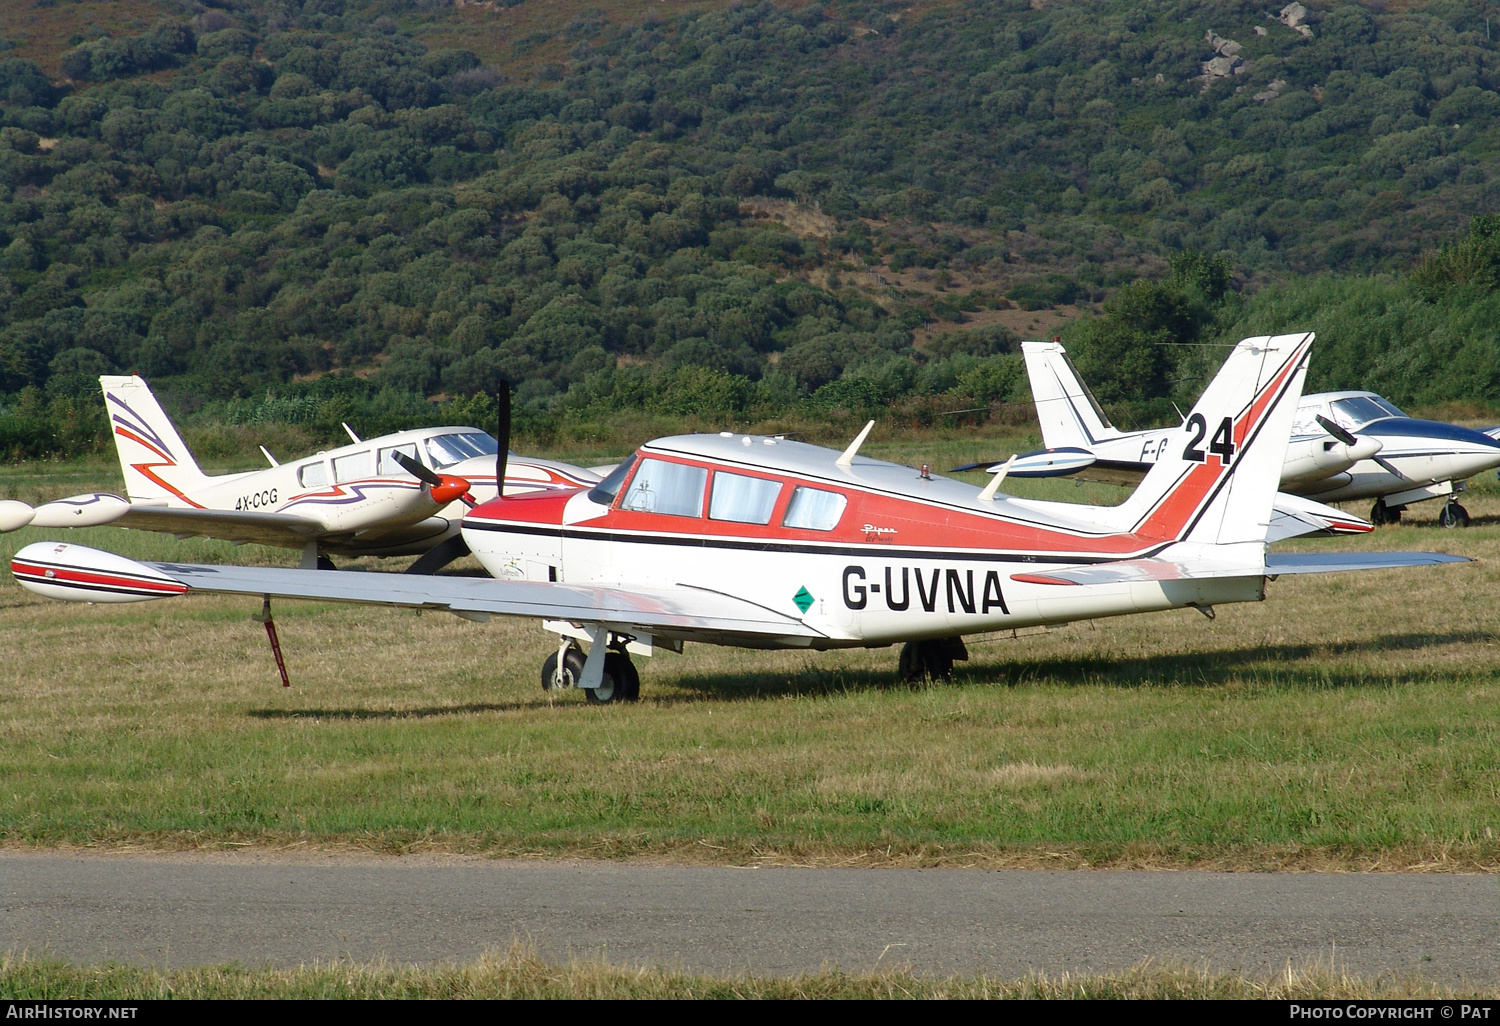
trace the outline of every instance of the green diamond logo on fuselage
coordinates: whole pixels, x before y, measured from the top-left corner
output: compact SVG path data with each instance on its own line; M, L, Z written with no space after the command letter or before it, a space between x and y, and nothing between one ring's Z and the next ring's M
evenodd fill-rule
M803 586L796 594L793 598L793 601L802 613L806 614L815 601L813 595Z

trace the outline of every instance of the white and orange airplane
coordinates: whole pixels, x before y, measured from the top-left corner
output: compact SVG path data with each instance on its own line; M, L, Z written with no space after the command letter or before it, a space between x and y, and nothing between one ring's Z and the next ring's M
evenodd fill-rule
M733 434L676 436L648 442L598 484L498 498L466 512L461 535L494 579L140 562L66 543L37 542L16 553L11 570L22 586L45 596L87 602L135 601L198 592L264 597L263 620L273 596L446 610L473 620L493 614L537 618L559 636L559 649L543 666L543 687L581 687L595 703L636 698L640 681L629 655L690 641L750 648L830 649L900 645L903 676L945 676L966 653L962 637L1029 626L1186 607L1210 613L1217 604L1263 600L1267 581L1281 575L1384 568L1458 561L1463 557L1423 553L1267 554L1270 515L1314 336L1294 334L1242 340L1195 407L1189 421L1209 424L1210 448L1185 428L1125 503L1115 508L1022 499L1000 493L1001 474L981 488L857 454L871 424L843 453L781 438Z
M137 376L102 376L100 381L128 498L103 492L78 495L32 507L14 500L0 501L0 533L25 527L85 527L112 524L126 528L264 544L303 551L302 567L332 568L331 556L391 556L425 554L412 569L427 573L466 553L459 525L466 508L496 495L498 441L477 427L445 427L410 430L363 441L345 424L353 444L281 464L262 447L271 467L260 471L212 476L203 473L145 381ZM505 475L507 495L557 488L575 490L598 482L598 473L555 460L509 459ZM502 431L508 430L508 411L501 411Z

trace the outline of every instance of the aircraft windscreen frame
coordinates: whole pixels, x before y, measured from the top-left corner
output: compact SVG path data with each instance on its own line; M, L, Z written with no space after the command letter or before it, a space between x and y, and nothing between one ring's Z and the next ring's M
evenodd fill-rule
M472 458L484 456L495 457L499 450L498 442L486 432L472 431L433 436L426 440L427 453L433 469L440 470Z
M1331 401L1330 406L1335 420L1348 429L1353 430L1374 421L1391 417L1408 417L1405 413L1382 398L1370 396L1355 396Z

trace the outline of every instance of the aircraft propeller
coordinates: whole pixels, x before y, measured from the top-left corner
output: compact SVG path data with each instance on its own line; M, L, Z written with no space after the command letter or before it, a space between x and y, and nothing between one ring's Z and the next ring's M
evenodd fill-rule
M455 560L470 554L471 550L461 534L456 534L435 546L422 556L405 571L409 574L426 575L433 574ZM498 415L497 434L498 448L496 463L497 498L504 498L504 484L510 434L511 406L511 391L509 382L502 379L501 387L496 394ZM441 481L446 475L437 475L414 461L415 466L409 466L406 460L398 455L398 462L411 473L431 486L435 478ZM476 504L467 493L469 483L464 481L465 494L460 496L471 508ZM437 485L433 490L434 498L438 497ZM461 478L449 477L453 481L461 481Z
M497 405L497 434L498 448L496 462L497 499L504 499L504 486L511 429L511 386L508 380L502 378L496 395Z
M415 459L398 451L393 454L393 459L406 471L428 486L434 502L444 506L456 499L461 499L470 508L477 504L470 494L471 484L467 479L453 475L437 474L432 471Z
M1320 413L1315 418L1316 422L1332 437L1337 441L1347 446L1352 447L1358 444L1359 440L1354 434L1335 422ZM1382 457L1378 453L1369 457L1388 472L1401 479L1406 479L1406 475Z

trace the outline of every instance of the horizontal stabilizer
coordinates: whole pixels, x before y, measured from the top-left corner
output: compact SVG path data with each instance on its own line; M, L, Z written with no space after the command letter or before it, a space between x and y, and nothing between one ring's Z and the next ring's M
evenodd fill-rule
M1023 583L1063 585L1102 585L1156 581L1173 581L1218 578L1247 577L1385 569L1472 561L1465 557L1441 553L1409 552L1380 552L1374 553L1270 553L1263 567L1194 560L1190 562L1156 558L1125 560L1072 569L1043 571L1013 575L1013 579Z
M1297 495L1281 492L1276 495L1266 539L1269 544L1290 538L1315 534L1331 535L1364 534L1375 530L1370 522L1340 509Z
M1372 552L1368 553L1273 553L1267 555L1265 572L1268 576L1365 570L1374 570L1473 561L1468 557L1439 553L1417 552Z
M1095 461L1095 455L1086 449L1076 448L1056 448L1017 455L1006 476L1021 478L1039 478L1071 475L1092 465ZM980 469L985 469L990 473L997 473L1007 460L973 462L952 469L954 473Z

